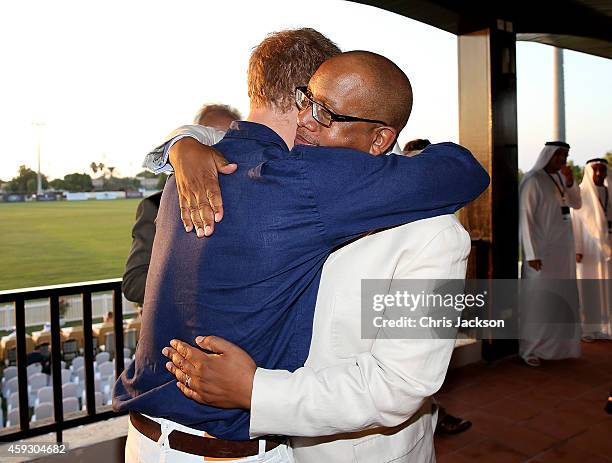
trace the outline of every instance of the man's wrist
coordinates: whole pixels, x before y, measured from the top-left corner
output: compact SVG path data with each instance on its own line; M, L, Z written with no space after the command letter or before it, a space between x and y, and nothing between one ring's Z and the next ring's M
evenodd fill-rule
M169 150L168 155L169 153L168 160L169 164L175 167L177 162L178 162L183 150L188 149L191 147L201 146L198 140L190 136L186 136L179 139L173 143Z
M248 385L245 392L244 397L244 402L241 406L245 409L250 410L252 405L253 387L255 375L257 369L255 368L250 371L250 374L247 383Z

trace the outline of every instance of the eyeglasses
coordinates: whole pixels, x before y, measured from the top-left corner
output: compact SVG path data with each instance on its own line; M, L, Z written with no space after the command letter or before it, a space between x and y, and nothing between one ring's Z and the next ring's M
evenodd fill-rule
M303 110L309 107L312 107L312 117L319 123L324 126L329 128L333 122L362 122L375 123L387 125L384 121L378 120L368 119L350 116L337 114L333 112L320 103L315 101L306 87L297 87L295 93L295 100L298 110Z

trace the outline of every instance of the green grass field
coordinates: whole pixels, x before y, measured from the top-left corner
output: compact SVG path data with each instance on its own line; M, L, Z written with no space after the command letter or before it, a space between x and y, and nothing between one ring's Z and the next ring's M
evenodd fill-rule
M58 202L0 204L0 290L121 277L131 243L131 232L139 199L126 200Z

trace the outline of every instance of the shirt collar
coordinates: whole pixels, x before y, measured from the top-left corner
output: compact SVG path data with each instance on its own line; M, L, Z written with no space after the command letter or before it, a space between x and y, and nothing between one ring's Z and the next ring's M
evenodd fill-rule
M255 140L265 143L271 143L277 145L282 149L286 151L290 151L282 138L274 131L270 128L264 125L258 123L246 121L233 121L225 136L227 138L237 138Z

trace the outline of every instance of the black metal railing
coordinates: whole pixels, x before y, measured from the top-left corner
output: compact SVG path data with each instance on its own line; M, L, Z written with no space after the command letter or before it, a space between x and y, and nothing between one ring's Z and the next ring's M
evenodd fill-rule
M121 279L111 279L98 281L4 291L0 291L0 303L14 303L15 311L17 369L19 400L19 429L13 432L7 427L0 435L0 442L8 442L54 432L58 443L62 442L65 429L108 419L120 415L110 410L98 412L95 405L95 390L94 353L92 325L92 293L108 291L113 291L114 339L115 361L115 377L118 378L124 369L123 311L122 304ZM51 365L54 412L54 422L34 427L30 426L27 366L25 300L49 298L50 304L51 340ZM85 393L86 415L65 420L63 410L63 398L61 368L62 355L60 317L60 297L82 295L83 311L83 346L85 377Z

